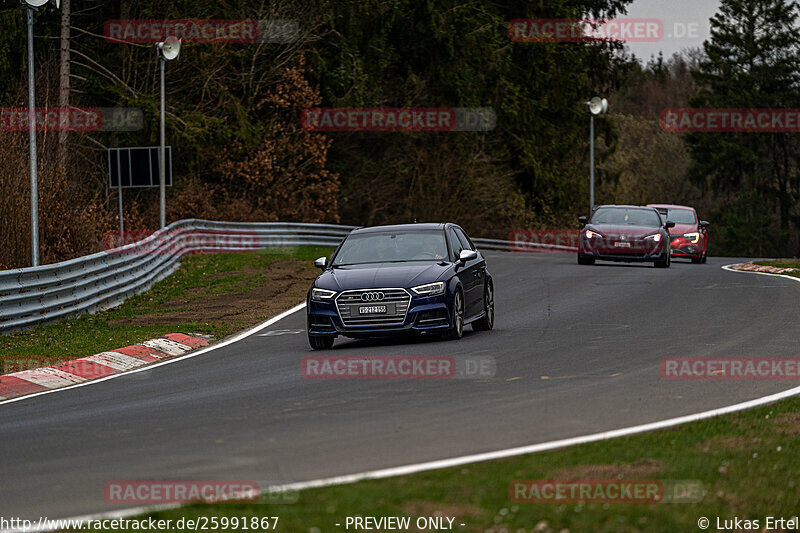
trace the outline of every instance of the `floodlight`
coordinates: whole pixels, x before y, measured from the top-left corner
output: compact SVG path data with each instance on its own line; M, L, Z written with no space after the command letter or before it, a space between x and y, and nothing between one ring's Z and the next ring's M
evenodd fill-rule
M173 36L169 36L162 42L157 43L157 49L159 58L160 80L160 147L159 151L160 167L160 184L159 188L160 206L160 225L163 229L166 225L166 207L165 176L166 172L165 161L165 116L166 112L165 105L165 65L167 61L177 59L180 53L181 40Z
M593 115L607 114L608 108L608 103L607 99L598 97L594 97L588 102L586 104L588 111Z
M181 40L173 36L168 36L164 42L157 43L159 57L167 61L177 59L180 53Z
M594 158L594 117L608 112L608 102L606 98L602 98L595 96L585 103L586 108L590 115L590 204L590 210L594 209L594 179L595 167Z

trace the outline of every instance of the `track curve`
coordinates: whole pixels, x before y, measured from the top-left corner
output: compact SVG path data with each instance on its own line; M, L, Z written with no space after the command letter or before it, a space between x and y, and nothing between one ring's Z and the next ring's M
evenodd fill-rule
M103 512L118 508L104 502L103 486L112 479L250 479L262 485L291 483L526 445L647 423L733 404L792 388L795 382L742 382L664 381L659 374L660 359L671 356L797 356L798 282L766 276L745 276L720 269L730 261L711 257L705 266L676 262L667 270L638 265L577 266L573 254L486 254L495 281L497 312L495 331L485 333L467 332L460 342L339 340L330 355L449 355L494 356L497 376L479 380L311 380L301 377L300 360L312 353L303 334L291 333L304 329L304 313L298 312L242 340L198 356L96 384L0 405L0 516L57 518Z

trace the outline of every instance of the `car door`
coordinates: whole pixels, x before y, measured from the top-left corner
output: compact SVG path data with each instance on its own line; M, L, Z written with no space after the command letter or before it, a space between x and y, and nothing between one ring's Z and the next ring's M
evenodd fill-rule
M483 277L485 270L485 264L479 253L477 258L469 261L459 269L459 276L462 282L464 288L465 306L465 318L470 318L476 315L482 311L483 299ZM454 250L457 258L462 250L472 250L474 249L469 240L461 229L457 227L451 227L450 232Z
M484 310L485 287L486 279L486 262L482 255L471 240L460 227L456 227L456 232L462 240L462 243L470 249L476 252L477 256L474 262L474 269L473 273L475 281L474 293L475 299L475 305L473 315L481 314Z
M469 263L465 264L458 264L460 252L465 248L457 235L454 228L450 227L448 231L448 237L454 256L454 260L457 263L455 271L461 283L464 299L464 314L465 318L469 318L472 314L471 310L473 303L474 275L470 268Z

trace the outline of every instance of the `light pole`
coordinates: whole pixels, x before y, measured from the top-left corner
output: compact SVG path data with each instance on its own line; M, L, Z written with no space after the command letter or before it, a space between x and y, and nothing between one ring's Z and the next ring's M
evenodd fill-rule
M608 103L607 99L595 96L585 104L590 116L590 214L594 207L594 177L595 173L594 152L594 120L595 116L608 113Z
M28 117L29 141L31 213L31 255L33 268L39 266L39 239L38 216L38 178L36 136L35 89L33 35L34 13L40 7L46 4L49 0L25 0L27 15L27 45L28 67L28 90L29 94ZM60 0L55 0L56 7L60 6Z
M159 188L160 196L160 228L166 227L165 201L166 164L165 157L165 65L167 61L170 61L178 58L180 52L181 40L173 36L169 36L163 42L157 43L157 47L160 66L160 148L159 152L160 166L160 184Z

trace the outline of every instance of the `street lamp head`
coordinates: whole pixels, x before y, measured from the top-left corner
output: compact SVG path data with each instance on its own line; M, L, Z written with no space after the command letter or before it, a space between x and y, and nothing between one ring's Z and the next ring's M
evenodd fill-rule
M57 9L60 9L60 0L21 0L21 4L25 5L30 8L36 9L43 6L49 2L53 3Z
M586 103L587 110L593 115L597 115L606 114L608 111L608 103L607 99L598 97L596 96Z
M177 59L180 53L181 40L173 36L169 36L162 42L157 43L157 46L159 57L168 61Z

